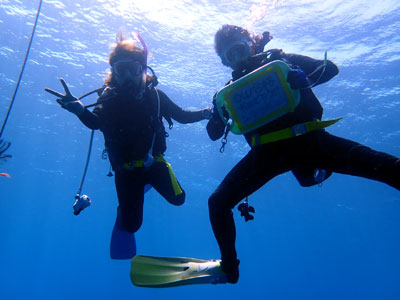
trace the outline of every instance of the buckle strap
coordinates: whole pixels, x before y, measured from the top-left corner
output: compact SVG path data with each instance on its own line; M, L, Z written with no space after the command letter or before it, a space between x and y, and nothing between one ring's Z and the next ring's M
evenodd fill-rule
M302 135L309 132L325 128L334 124L343 119L342 117L337 119L322 121L318 120L297 124L291 127L261 135L255 134L251 137L251 146L253 147L290 138Z
M129 170L131 170L138 167L143 167L144 165L144 160L133 160L135 161L131 161L123 164L123 168Z
M144 166L144 159L140 160L134 160L123 164L122 167L127 170L132 170L135 168L145 167ZM162 154L155 156L154 159L157 162L166 162Z

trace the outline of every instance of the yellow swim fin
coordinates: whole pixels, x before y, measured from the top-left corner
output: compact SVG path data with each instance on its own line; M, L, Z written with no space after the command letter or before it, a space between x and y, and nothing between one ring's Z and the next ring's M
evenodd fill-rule
M226 283L226 277L220 266L220 260L204 260L192 258L176 257L162 257L142 256L138 255L132 258L130 277L133 284L137 286L144 287L161 288L195 284L218 283Z

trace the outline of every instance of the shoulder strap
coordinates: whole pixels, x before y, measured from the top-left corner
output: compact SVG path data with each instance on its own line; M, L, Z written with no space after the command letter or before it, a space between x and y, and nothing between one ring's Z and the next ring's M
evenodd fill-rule
M157 105L157 118L159 121L160 117L160 97L157 89L155 87L154 90L156 95ZM148 154L150 157L152 156L154 144L155 142L156 134L157 130L155 130L153 135L151 147L150 148Z
M157 104L157 116L159 119L161 115L160 114L160 98L159 93L157 89L158 88L154 88L156 94Z
M169 129L172 129L173 127L173 122L171 118L172 117L166 117L168 116L161 115L161 110L160 112L161 106L161 102L159 93L157 89L155 87L154 89L156 94L158 105L158 111L157 115L159 120L162 117L166 120L169 126Z
M103 87L86 94L84 96L80 97L80 99L85 96L85 97L95 92L97 92L99 96L97 102L84 106L87 108L95 106L103 103L110 100L116 96L117 95L114 90L114 89L109 87L103 86Z

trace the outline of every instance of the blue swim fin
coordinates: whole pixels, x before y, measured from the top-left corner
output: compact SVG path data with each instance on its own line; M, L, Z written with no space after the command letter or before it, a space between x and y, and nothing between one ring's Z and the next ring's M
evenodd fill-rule
M110 255L112 259L129 259L133 258L136 254L136 242L134 233L130 233L124 230L121 224L119 208L117 210L117 215L115 223L113 229L111 238L110 249Z
M162 257L142 256L138 255L132 259L130 276L131 280L134 285L142 287L161 288L195 284L222 283L226 283L226 274L222 271L219 260L202 260L193 258L177 257Z
M136 242L134 233L130 233L124 230L122 226L119 208L117 210L117 215L115 223L113 229L111 238L110 249L110 257L113 259L132 259L136 254ZM152 187L149 183L144 188L144 193L147 193Z

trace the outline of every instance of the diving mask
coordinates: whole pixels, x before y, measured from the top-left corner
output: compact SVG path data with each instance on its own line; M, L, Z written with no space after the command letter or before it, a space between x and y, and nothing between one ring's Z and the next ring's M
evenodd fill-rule
M144 69L142 64L138 61L130 59L123 59L116 61L112 66L112 70L116 76L121 77L127 76L128 72L131 76L136 77L142 74Z
M135 93L141 94L144 91L138 91L143 88L145 79L146 79L146 74L145 69L141 62L131 59L121 59L112 64L112 71L115 75L115 79L120 87L124 89L131 89L133 86L136 91Z
M238 40L240 41L235 41L227 45L222 52L221 56L222 62L223 64L231 67L235 69L235 68L239 67L239 64L244 61L250 56L251 56L252 52L251 46L252 48L252 42L245 40Z

